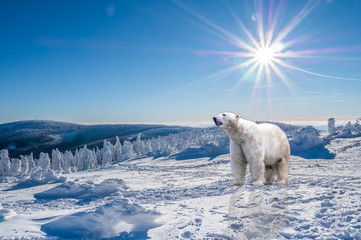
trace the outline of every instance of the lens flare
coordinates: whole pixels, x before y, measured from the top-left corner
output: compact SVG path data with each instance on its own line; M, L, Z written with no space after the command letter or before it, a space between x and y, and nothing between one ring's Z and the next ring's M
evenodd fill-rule
M219 55L228 57L234 59L235 64L225 69L186 85L191 86L201 82L214 83L229 77L233 74L238 73L236 80L232 87L228 90L232 92L237 89L244 83L253 83L252 93L250 102L255 102L254 99L257 94L263 98L266 94L268 105L268 119L272 119L271 113L272 111L272 96L275 86L285 85L293 95L297 95L295 89L293 89L292 82L287 75L294 71L300 72L320 78L325 78L346 81L356 81L361 82L361 79L351 78L321 73L314 72L295 65L295 60L300 60L304 61L318 59L326 56L319 56L325 53L339 53L345 51L360 51L360 46L352 46L336 48L316 49L299 49L306 42L312 39L312 32L308 35L304 32L295 32L300 23L309 15L321 1L309 1L302 7L297 5L299 8L296 15L284 17L286 1L277 2L272 0L268 2L260 0L254 0L254 12L250 17L252 24L241 20L240 16L245 17L229 7L227 14L232 17L237 26L232 32L229 28L224 28L187 6L181 0L175 3L197 21L191 18L191 22L196 22L197 26L215 36L237 50L233 51L218 51L200 50L194 51L195 54L202 55ZM256 93L266 85L266 90L260 94ZM290 18L286 21L281 19Z
M265 47L258 49L254 57L257 61L258 62L264 64L268 64L274 60L275 56L275 51L272 49L268 47Z
M198 55L216 54L245 60L235 66L214 74L201 80L206 81L212 76L224 75L225 73L230 74L240 69L245 69L243 76L233 86L237 86L251 76L255 76L254 82L256 87L265 79L267 84L271 86L272 79L271 74L280 79L293 93L291 83L287 78L283 70L287 69L301 72L322 78L326 78L350 81L361 81L361 79L350 78L312 72L293 65L291 59L317 59L317 54L343 51L346 48L318 49L308 49L300 50L291 48L296 44L307 39L307 36L300 35L293 39L289 36L294 30L312 11L319 3L319 1L309 1L284 25L280 25L281 13L283 12L284 2L277 3L271 0L268 9L264 9L265 4L261 1L254 0L254 12L251 16L251 20L255 23L257 29L250 30L235 12L229 7L229 15L232 16L241 31L240 33L230 31L216 24L191 8L185 5L180 1L175 4L187 12L193 17L204 24L206 26L196 25L219 38L240 49L238 52L226 51L194 51ZM350 51L355 47L348 47L346 51ZM359 45L354 49L359 51ZM246 37L238 37L242 35Z

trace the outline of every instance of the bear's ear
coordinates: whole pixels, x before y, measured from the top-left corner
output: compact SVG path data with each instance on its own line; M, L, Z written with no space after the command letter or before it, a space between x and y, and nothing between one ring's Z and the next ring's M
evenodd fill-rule
M236 118L239 119L240 117L240 115L238 114L236 114Z

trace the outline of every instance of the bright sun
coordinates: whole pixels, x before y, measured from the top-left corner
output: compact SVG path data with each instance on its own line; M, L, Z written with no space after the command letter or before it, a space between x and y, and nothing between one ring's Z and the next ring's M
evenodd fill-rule
M258 49L254 56L255 60L259 63L266 64L268 64L275 60L275 52L272 48L268 47L263 47Z
M283 5L282 1L277 4L273 4L274 1L270 1L268 10L263 9L263 1L254 0L254 13L251 18L255 23L255 30L249 29L235 13L231 12L239 26L240 33L235 34L219 26L203 16L184 5L180 4L182 8L205 24L209 32L223 40L227 41L230 46L237 47L237 51L197 51L200 55L207 54L218 54L224 56L233 57L237 59L237 64L202 79L207 80L213 78L217 81L231 75L236 71L241 70L242 76L238 78L234 85L231 89L238 87L247 80L252 81L254 84L252 95L257 93L263 83L266 83L268 104L271 104L271 97L272 87L278 85L272 83L280 80L292 92L294 91L290 79L286 76L285 68L320 77L361 82L361 79L340 77L322 74L305 70L293 65L294 60L311 58L316 57L316 53L321 53L342 51L342 48L326 49L298 49L301 45L294 49L301 39L308 39L308 36L303 36L299 39L291 39L291 33L306 16L318 5L318 1L310 1L301 9L297 15L292 18L283 25L280 25L280 21ZM310 55L315 53L315 56Z

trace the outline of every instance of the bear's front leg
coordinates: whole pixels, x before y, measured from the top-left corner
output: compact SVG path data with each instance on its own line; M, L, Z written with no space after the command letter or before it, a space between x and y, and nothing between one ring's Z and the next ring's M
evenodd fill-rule
M234 185L243 185L245 176L246 174L247 163L242 149L240 145L231 141L230 144L231 167L234 180L235 181L231 184Z
M252 185L263 185L264 183L264 177L265 167L262 154L259 151L255 151L257 152L250 153L247 159L248 160L251 176Z
M232 184L238 186L238 185L242 185L244 184L244 180L246 171L247 164L245 161L241 161L235 160L231 158L231 164L232 172L234 180Z

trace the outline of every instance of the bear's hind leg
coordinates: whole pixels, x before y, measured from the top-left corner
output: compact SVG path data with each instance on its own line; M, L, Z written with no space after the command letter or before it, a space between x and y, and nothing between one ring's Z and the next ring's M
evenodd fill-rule
M265 168L265 174L264 176L265 180L264 184L266 185L270 185L273 184L276 173L277 173L276 166L272 165L266 165Z
M289 167L289 159L287 158L282 158L276 163L278 179L277 182L278 185L286 184L288 183L287 178Z

